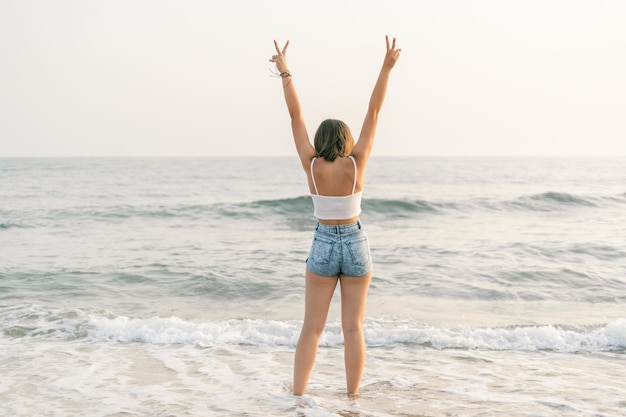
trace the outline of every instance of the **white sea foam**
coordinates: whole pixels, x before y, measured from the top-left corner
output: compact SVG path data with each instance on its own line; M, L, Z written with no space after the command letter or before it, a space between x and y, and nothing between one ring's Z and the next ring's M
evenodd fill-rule
M369 346L390 346L400 344L422 345L438 349L454 349L519 350L524 351L547 350L562 352L593 352L616 351L626 349L626 319L620 319L606 325L578 328L553 325L541 326L514 326L498 328L476 328L462 327L452 328L417 325L408 321L400 321L383 318L367 318L365 328L366 341ZM253 320L252 319L197 323L174 317L164 318L157 317L145 319L122 317L112 318L90 315L88 337L99 340L156 344L172 343L205 346L233 345L274 346L295 346L301 323L297 321ZM322 336L321 345L332 347L343 345L339 321L331 321Z
M302 321L292 320L237 319L211 321L194 321L175 317L127 317L102 310L86 311L79 309L53 309L30 305L0 310L0 320L6 336L14 338L22 337L68 339L73 340L85 338L94 341L110 341L124 343L169 344L192 345L203 347L244 345L257 346L296 346ZM385 317L367 317L365 324L366 343L371 346L418 345L438 349L547 351L568 352L594 352L621 351L626 349L626 317L611 322L591 326L531 325L517 325L501 327L435 326L421 324L407 318ZM343 345L340 320L329 320L320 342L320 346L335 347Z
M169 343L188 344L203 346L226 345L295 345L295 331L297 325L292 322L269 321L259 320L234 320L196 323L175 317L164 318L156 317L145 319L123 317L109 318L96 315L89 315L89 335L92 339L125 342L138 342L156 344L165 344Z

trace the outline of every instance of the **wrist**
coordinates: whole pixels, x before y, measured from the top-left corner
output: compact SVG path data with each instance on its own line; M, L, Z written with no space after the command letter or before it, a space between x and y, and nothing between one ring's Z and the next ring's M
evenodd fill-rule
M288 69L280 74L280 76L282 80L282 84L283 88L285 88L292 83L292 76Z

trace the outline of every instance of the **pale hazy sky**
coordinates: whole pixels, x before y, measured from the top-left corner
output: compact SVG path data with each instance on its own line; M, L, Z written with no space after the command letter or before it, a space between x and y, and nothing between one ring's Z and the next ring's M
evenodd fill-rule
M274 40L290 40L288 57L311 137L323 118L338 118L346 121L357 135L385 50L384 35L396 36L403 53L392 75L388 95L380 117L375 155L626 155L626 1L522 0L343 1L155 0L0 0L0 156L275 155L296 155L279 79L269 77Z

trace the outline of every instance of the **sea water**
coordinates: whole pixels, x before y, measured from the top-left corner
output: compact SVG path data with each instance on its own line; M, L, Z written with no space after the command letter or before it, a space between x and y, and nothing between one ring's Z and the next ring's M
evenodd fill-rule
M626 416L626 158L372 158L367 170L361 221L369 236L375 265L365 322L367 358L360 399L345 396L339 291L335 296L306 396L298 399L291 394L293 354L302 322L305 263L315 223L304 175L297 158L100 158L0 159L0 416L505 416Z

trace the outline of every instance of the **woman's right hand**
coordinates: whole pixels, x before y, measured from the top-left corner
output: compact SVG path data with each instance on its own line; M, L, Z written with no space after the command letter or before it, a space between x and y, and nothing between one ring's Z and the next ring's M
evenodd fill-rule
M274 40L275 49L277 54L272 56L270 61L276 64L277 69L281 74L289 70L286 59L286 51L289 44L288 40L281 51L276 40ZM395 39L394 42L395 45Z
M389 40L387 35L385 35L387 51L384 60L383 67L390 69L393 68L400 55L401 50L400 48L396 49L396 38L394 37L390 46Z

